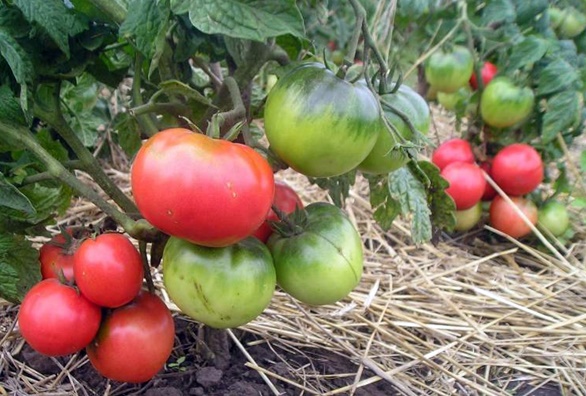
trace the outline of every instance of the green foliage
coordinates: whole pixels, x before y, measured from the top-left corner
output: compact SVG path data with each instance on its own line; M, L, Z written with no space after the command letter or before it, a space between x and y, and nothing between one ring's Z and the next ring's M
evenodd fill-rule
M41 279L40 268L38 257L38 251L32 247L31 243L21 236L11 235L0 232L0 297L12 302L18 303L29 288Z

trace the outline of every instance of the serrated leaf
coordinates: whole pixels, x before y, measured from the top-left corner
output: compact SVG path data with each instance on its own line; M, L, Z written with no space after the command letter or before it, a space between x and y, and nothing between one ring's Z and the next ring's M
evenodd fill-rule
M28 109L28 88L33 79L34 72L32 63L27 53L14 38L10 36L7 32L0 28L0 54L5 60L9 66L17 83L20 85L20 103L25 115Z
M207 106L211 106L213 105L211 100L199 92L188 85L180 81L176 80L167 80L158 85L160 89L167 94L179 94L184 96L185 98Z
M549 43L545 40L536 36L526 36L523 40L515 44L511 49L510 59L508 60L507 69L513 71L532 65L543 57L546 53L549 47Z
M356 171L351 171L347 173L336 177L324 178L307 178L311 183L317 185L321 188L328 191L328 194L336 206L343 207L345 203L345 199L349 196L350 187L355 183Z
M486 3L486 7L482 10L482 24L486 26L496 22L500 23L505 22L513 22L516 18L516 11L514 5L511 0L492 0Z
M69 41L69 37L77 34L88 28L69 11L62 0L14 0L14 5L20 9L26 19L30 22L38 25L43 28L63 53L69 58L70 54Z
M289 34L300 37L304 36L304 25L302 16L294 0L219 0L215 1L201 0L194 0L190 2L189 17L192 24L198 29L209 34L221 34L232 37L258 41L264 41L269 38Z
M92 110L95 106L98 100L98 85L94 77L87 73L84 73L75 79L75 84L67 82L65 82L62 86L61 94L63 99L67 102L69 109L77 113L81 113Z
M141 144L140 128L136 118L131 116L127 113L120 113L115 117L113 128L118 136L118 142L122 148L128 155L129 157L133 157L140 148Z
M35 216L36 211L29 199L7 180L1 172L0 175L0 206L6 207L16 211L21 212L26 215Z
M33 248L31 242L20 236L5 234L0 234L0 297L14 303L19 303L23 298L27 291L35 284L41 280L40 267L38 259L38 250Z
M120 36L133 38L139 51L148 59L152 59L156 51L161 45L160 41L164 41L170 15L170 11L169 2L164 0L132 0L128 8L133 12L129 12L127 18L120 27Z
M539 81L538 79L537 95L546 95L563 90L577 82L579 79L578 71L564 59L557 59L552 62L540 72Z
M4 121L16 124L27 125L26 121L21 108L18 100L8 86L0 86L0 119L3 119Z
M69 155L67 150L60 141L53 139L49 130L47 129L43 129L36 134L36 136L38 141L45 150L53 156L53 157L61 162L67 161L69 159Z
M545 107L546 112L543 118L543 123L541 135L542 141L545 145L554 140L558 133L562 132L574 125L576 121L581 115L582 106L581 103L580 93L576 91L564 91L557 94L548 99Z
M369 183L369 193L371 207L373 208L373 218L384 231L388 230L397 216L401 213L401 208L399 202L391 197L388 187L388 177L384 176L367 176Z

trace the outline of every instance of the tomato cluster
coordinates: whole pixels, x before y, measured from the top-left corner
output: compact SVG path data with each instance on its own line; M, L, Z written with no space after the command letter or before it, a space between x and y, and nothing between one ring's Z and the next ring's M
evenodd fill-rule
M50 356L62 356L78 352L85 349L91 363L99 373L111 379L128 382L143 382L151 378L161 369L171 353L174 341L174 323L170 312L162 300L155 295L141 290L143 281L143 266L140 254L128 238L120 233L104 233L94 238L86 237L82 240L74 239L71 230L54 237L41 247L39 258L43 280L31 288L24 297L18 315L19 328L24 339L38 352Z

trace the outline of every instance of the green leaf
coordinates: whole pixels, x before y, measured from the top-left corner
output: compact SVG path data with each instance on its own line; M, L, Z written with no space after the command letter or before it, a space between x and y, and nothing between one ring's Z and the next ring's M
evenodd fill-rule
M546 53L549 47L549 43L545 40L536 36L528 36L518 43L515 44L511 49L510 57L506 68L511 71L517 70L532 65L543 57Z
M546 95L563 90L577 82L579 79L578 71L566 61L562 59L557 59L552 62L540 72L540 73L536 95Z
M38 259L38 251L32 247L31 242L20 236L5 234L0 234L0 297L14 303L19 303L23 298L27 291L35 284L41 280L40 267Z
M67 161L69 159L69 155L67 150L60 141L56 140L52 138L51 133L49 129L41 129L36 135L37 139L43 148L49 152L53 157L61 162Z
M369 182L370 198L370 203L373 210L373 217L379 226L385 231L389 229L395 219L401 212L401 208L399 202L390 196L388 185L389 180L387 176L366 176Z
M27 53L14 38L10 36L7 32L0 28L0 55L5 59L9 66L17 83L21 86L20 93L20 104L25 114L28 109L28 90L29 86L32 82L34 73L33 65Z
M543 143L547 144L555 139L558 133L562 132L571 127L580 119L582 107L581 94L576 91L564 91L557 94L548 99L545 107L546 112L543 118L543 123L541 135Z
M3 119L5 121L16 124L27 125L27 124L20 106L18 100L8 86L4 85L0 87L0 119Z
M516 18L516 13L515 8L511 0L492 0L486 3L486 7L483 9L482 16L482 24L486 26L496 22L498 23L507 22L513 22Z
M87 73L84 73L75 79L75 84L66 82L62 85L61 95L65 102L67 102L69 108L76 113L81 113L92 110L95 106L98 100L98 85L94 77Z
M42 27L64 54L69 58L70 54L69 40L69 36L73 36L88 28L69 11L62 0L14 0L14 5L19 8L25 17L30 23L34 23Z
M132 158L141 147L141 139L140 128L136 118L131 116L127 113L119 113L114 120L113 130L118 134L118 142L127 155Z
M29 199L7 180L1 172L0 175L0 206L6 207L30 216L35 216L36 211Z
M219 0L215 1L201 0L191 0L189 8L189 17L192 24L198 29L209 34L221 34L232 37L260 41L286 34L292 34L300 37L304 37L304 25L302 16L294 0ZM184 9L176 6L175 9Z
M580 159L580 166L582 173L586 173L586 150L584 150L581 152Z
M328 191L328 194L332 199L335 205L339 207L343 207L346 199L349 195L350 187L355 183L356 171L350 171L350 172L336 177L324 178L312 178L308 177L308 180L313 184L315 184L321 188Z
M158 47L160 48L165 39L165 35L168 28L170 13L169 2L164 0L152 1L154 0L132 0L128 8L133 12L129 12L127 18L120 27L120 35L129 38L133 38L139 51L148 59L152 59Z

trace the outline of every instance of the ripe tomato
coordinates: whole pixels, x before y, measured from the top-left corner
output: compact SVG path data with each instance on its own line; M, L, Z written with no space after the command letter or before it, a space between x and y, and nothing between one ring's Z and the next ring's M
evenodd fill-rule
M271 301L276 285L276 276L272 258L266 246L258 239L250 237L228 247L214 248L200 246L178 238L171 237L165 247L163 255L163 274L165 287L170 297L182 312L196 320L214 328L234 328L247 323L261 314Z
M482 118L488 125L498 128L504 128L512 126L521 122L528 118L532 111L534 103L534 93L530 88L517 86L507 77L495 77L485 88L481 95L480 104L480 110Z
M448 165L441 171L440 175L450 183L449 187L446 189L446 193L453 198L457 210L469 209L480 201L485 189L486 183L482 170L475 164L460 162L455 162Z
M171 354L174 343L175 329L173 318L169 310L160 298L153 294L143 291L130 303L113 310L106 315L95 339L86 348L87 354L92 365L100 374L110 379L123 382L138 383L148 381L160 371Z
M457 212L455 213L456 219L456 224L453 230L463 232L468 231L477 225L482 216L483 211L482 204L480 201L469 209L455 211Z
M136 155L131 172L132 191L141 214L153 225L169 235L176 236L204 246L228 246L252 234L264 221L272 203L274 192L274 180L272 170L265 158L248 146L219 139L213 139L186 129L175 128L159 132L145 143Z
M352 84L340 78L319 63L307 63L295 68L281 78L269 93L264 112L265 132L271 148L282 160L295 170L308 176L317 177L330 177L345 173L353 169L369 154L377 139L382 123L377 100L365 84L361 83Z
M551 199L538 209L538 225L542 228L550 232L554 236L560 236L564 234L570 225L570 218L566 206L559 202Z
M422 134L427 134L429 130L431 121L430 110L426 101L415 91L407 85L401 85L396 92L382 95L382 107L385 115L390 123L395 126L398 132L405 140L409 141L413 139L413 134L406 122L392 110L391 106L405 114L409 119L415 128ZM407 163L408 159L401 151L395 150L391 150L398 144L397 139L385 128L381 128L380 132L374 147L365 159L359 164L358 169L362 172L366 173L381 174L392 172Z
M22 301L18 315L18 321L21 334L33 349L42 354L50 356L62 356L78 352L91 342L98 330L101 318L101 311L100 307L91 302L78 292L75 288L61 283L57 279L49 278L38 283L29 290Z
M300 198L297 194L294 189L284 182L280 181L275 181L275 193L273 203L276 207L284 213L289 214L295 211L296 208L303 209L303 204ZM265 243L273 232L269 221L279 221L277 214L271 209L264 223L254 232L253 236Z
M483 201L489 201L493 199L497 194L497 192L487 181L485 190L481 199ZM489 176L492 178L492 160L486 160L488 161L484 161L479 164L480 168Z
M469 50L465 46L456 45L450 50L437 50L427 59L424 66L424 70L426 79L431 86L437 89L437 91L450 93L456 91L461 87L467 84L473 72L473 57Z
M466 139L454 138L441 143L433 153L431 160L441 171L448 165L455 162L471 163L471 164L475 162L475 157L470 144Z
M484 88L494 78L498 71L498 69L496 65L488 61L485 61L481 69L481 76ZM469 82L471 87L475 90L478 88L478 84L477 80L476 73L472 73Z
M489 210L489 224L494 228L514 238L520 238L527 235L531 232L531 228L524 222L522 218L508 202L502 196L496 196L492 201ZM536 205L531 201L523 197L509 197L534 226L537 222L538 212Z
M544 175L544 166L540 155L534 148L527 144L520 143L516 143L508 146L499 151L493 159L492 168L492 178L506 194L516 196L523 195L531 192L542 182Z
M104 307L115 308L130 302L140 291L144 274L143 270L142 259L138 251L126 236L116 233L106 233L94 238L85 239L74 254L74 273L77 285L83 295L93 302Z
M73 258L74 248L72 245L63 234L57 234L49 241L42 245L39 251L39 260L41 267L41 274L43 279L54 278L58 278L61 271L66 280L70 281L74 279L73 266Z
M360 281L363 269L363 254L361 238L352 223L340 209L333 205L321 202L309 204L306 208L307 218L305 224L301 225L302 230L288 235L273 234L267 243L273 256L277 277L277 281L281 288L292 296L305 303L312 305L331 304L347 296Z

